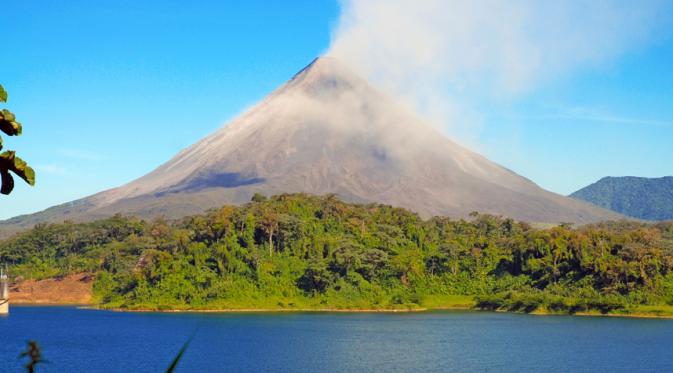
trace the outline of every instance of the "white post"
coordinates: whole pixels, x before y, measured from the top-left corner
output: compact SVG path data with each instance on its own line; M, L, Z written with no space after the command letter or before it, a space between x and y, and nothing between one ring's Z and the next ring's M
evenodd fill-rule
M7 271L3 268L0 267L0 315L9 313L9 293L8 280Z

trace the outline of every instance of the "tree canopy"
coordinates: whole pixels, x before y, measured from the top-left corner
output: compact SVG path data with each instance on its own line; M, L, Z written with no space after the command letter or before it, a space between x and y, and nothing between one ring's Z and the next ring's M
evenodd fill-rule
M97 274L93 289L102 306L152 309L173 308L397 308L442 306L445 300L457 296L471 297L479 307L530 311L542 308L556 312L613 311L636 305L673 305L673 223L648 224L629 222L612 222L572 228L569 224L538 230L529 224L502 217L476 214L469 220L454 220L442 217L423 220L408 210L375 204L347 204L332 196L323 197L295 194L260 199L242 206L228 206L172 222L160 219L149 221L119 216L90 223L43 224L0 243L0 260L11 264L13 273L28 278L45 278L86 271Z

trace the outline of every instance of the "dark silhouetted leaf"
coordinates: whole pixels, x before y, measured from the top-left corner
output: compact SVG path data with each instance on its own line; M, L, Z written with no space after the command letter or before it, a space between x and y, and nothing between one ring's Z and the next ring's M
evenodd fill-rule
M183 355L187 349L193 338L193 336L192 336L185 342L173 360L170 366L167 368L166 373L170 373L174 372L177 366Z

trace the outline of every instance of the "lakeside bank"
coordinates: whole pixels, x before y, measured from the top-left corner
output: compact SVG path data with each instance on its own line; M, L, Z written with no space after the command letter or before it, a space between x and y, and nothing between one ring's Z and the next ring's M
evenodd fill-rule
M199 307L180 305L140 305L129 307L117 305L101 305L95 298L93 291L93 275L82 273L63 277L38 280L26 280L12 285L10 289L11 304L17 306L73 306L118 312L202 313L289 313L296 312L319 313L414 313L444 311L485 311L506 312L541 316L558 315L567 315L597 317L620 317L673 319L673 305L641 305L606 313L595 311L570 313L553 311L543 308L538 308L530 312L510 310L504 308L488 310L478 308L474 296L453 295L428 297L421 305L413 304L405 304L394 307L351 307L299 304L293 307L294 300L280 300L273 304L269 301L236 305L229 303L223 303L219 306L215 305Z

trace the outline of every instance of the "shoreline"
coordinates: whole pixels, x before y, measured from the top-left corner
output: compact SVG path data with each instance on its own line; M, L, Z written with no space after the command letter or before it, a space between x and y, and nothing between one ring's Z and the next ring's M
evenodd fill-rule
M471 307L458 306L452 307L425 307L402 309L356 309L320 308L298 308L294 309L282 308L238 308L216 309L166 309L162 310L152 309L103 308L93 305L82 305L65 304L53 306L78 306L78 308L122 313L221 313L225 314L234 313L248 313L253 314L276 313L363 313L372 314L379 313L383 314L404 313L426 313L448 311L483 312L509 313L513 314L537 316L562 316L595 317L633 318L648 319L673 319L673 315L637 312L631 313L610 313L604 314L597 312L580 312L572 314L566 313L557 313L542 311L538 310L530 313L501 310L493 310L479 309Z
M370 314L379 313L383 314L404 313L425 313L447 311L487 312L507 313L536 316L567 316L590 317L608 317L654 319L673 319L673 314L639 311L619 313L579 312L573 314L552 312L543 309L539 309L529 313L503 310L493 310L479 309L465 304L452 306L400 308L255 308L251 307L241 308L167 309L160 309L142 308L134 309L114 307L109 308L101 307L97 304L69 302L14 302L10 301L10 307L73 307L81 309L96 310L123 313L247 313L255 314L274 313L366 313Z
M223 309L187 309L183 310L179 309L160 310L144 309L133 309L111 308L110 309L95 307L86 307L86 308L113 312L144 313L418 313L432 311L432 309L423 308L405 309L337 309L323 308L317 309L309 308L287 309L259 308ZM462 309L456 308L455 310L472 310L470 309Z

